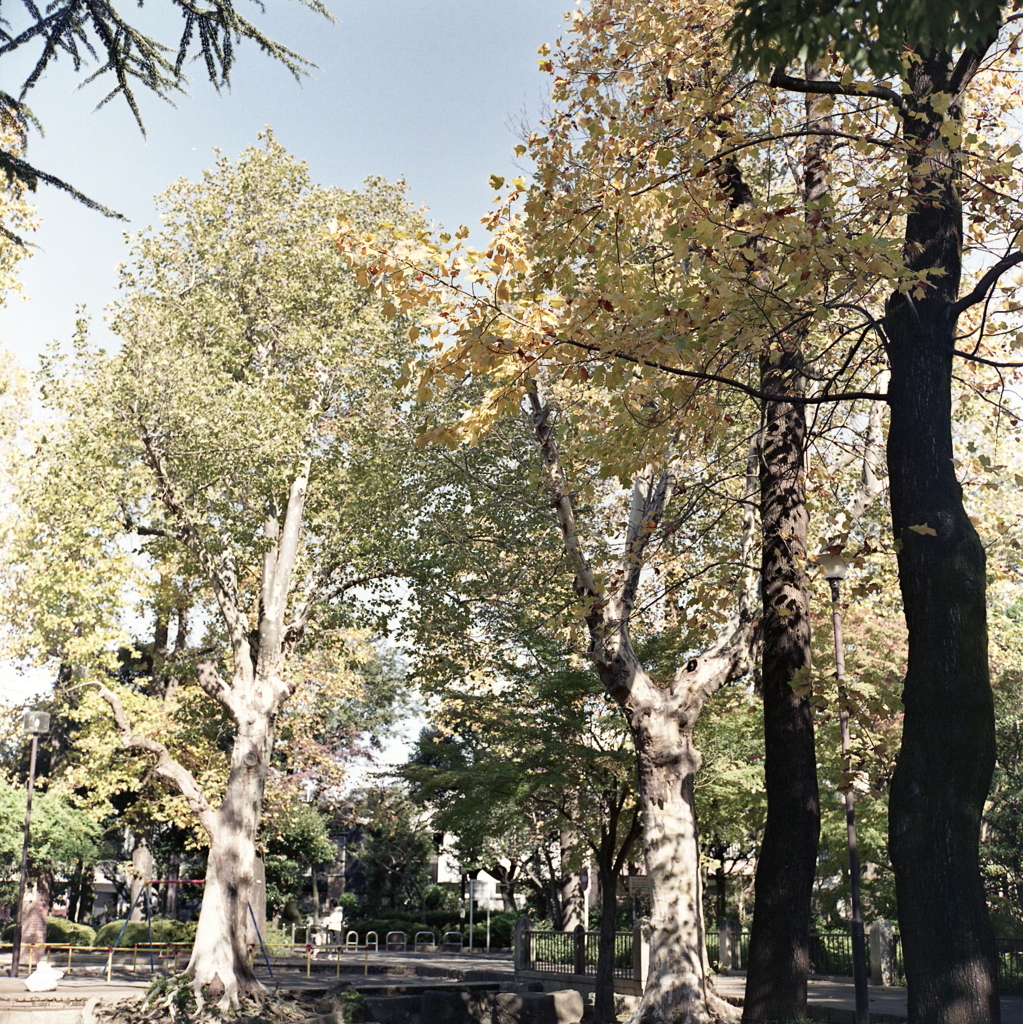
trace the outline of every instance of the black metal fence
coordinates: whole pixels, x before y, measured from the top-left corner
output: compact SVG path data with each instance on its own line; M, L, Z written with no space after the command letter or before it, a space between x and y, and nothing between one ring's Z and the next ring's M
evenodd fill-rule
M530 969L557 974L595 975L598 955L599 931L573 932L526 931L528 950L526 959ZM812 932L810 941L811 969L814 974L852 977L851 935L847 932ZM999 963L999 991L1004 994L1023 994L1023 938L998 938ZM614 978L632 978L634 974L633 932L616 932L614 949ZM894 935L894 985L905 985L904 963L900 935ZM713 967L719 963L719 937L717 931L710 931L706 938L708 958ZM749 932L740 932L740 965L744 968L748 961ZM870 949L868 941L866 950L868 973L870 969Z
M848 932L823 932L810 934L811 971L818 975L852 976L852 960L851 937ZM1023 938L997 938L999 965L998 990L1003 994L1023 994ZM900 935L894 934L894 985L905 985L905 969ZM713 965L719 961L719 935L714 932L707 935L708 958ZM740 932L741 966L745 967L748 961L749 932ZM869 940L866 945L867 967L869 973L871 964Z
M1015 938L997 938L997 944L999 959L999 991L1004 994L1023 994L1023 939Z
M595 975L598 955L599 931L562 932L527 931L528 944L527 960L528 969L560 974ZM633 932L616 932L614 943L614 960L613 973L615 978L632 978L634 973L633 946Z

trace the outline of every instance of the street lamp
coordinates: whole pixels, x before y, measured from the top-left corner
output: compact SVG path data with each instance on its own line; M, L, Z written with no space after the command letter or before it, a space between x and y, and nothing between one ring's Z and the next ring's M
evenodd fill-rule
M29 774L27 784L27 796L16 920L10 974L12 978L18 977L22 935L24 898L27 881L28 854L30 837L31 813L39 735L49 730L50 717L48 713L37 711L28 711L23 718L24 729L31 737L31 748Z
M864 929L860 906L859 869L854 810L854 800L851 788L847 788L844 795L845 804L852 912L851 935L855 1005L855 1024L869 1024L869 1004ZM844 771L848 775L851 767L849 751L850 745L848 704L845 691L844 645L842 628L840 598L840 581L846 577L848 565L839 552L829 551L818 554L817 559L830 586L835 650L836 672L839 694L841 749Z

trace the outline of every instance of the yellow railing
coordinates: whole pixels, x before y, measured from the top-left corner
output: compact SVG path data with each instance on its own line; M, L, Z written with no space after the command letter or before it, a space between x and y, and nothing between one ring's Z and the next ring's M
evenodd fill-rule
M177 973L179 960L188 958L193 943L157 943L153 942L117 946L88 946L59 943L22 943L21 961L29 974L42 959L48 959L55 966L61 966L67 974L93 966L97 973L105 973L107 982L112 981L114 966L137 973L141 956L144 964L151 955L163 962L169 973ZM307 943L265 943L266 955L274 960L304 962L306 977L311 977L313 961L334 962L335 976L339 975L343 956L363 954L363 973L368 974L368 953L380 950L376 932L369 932L361 944L355 932L348 932L343 943L331 945L318 945ZM264 961L259 944L250 944L248 948L249 963L255 967ZM0 951L11 950L12 945L0 945Z

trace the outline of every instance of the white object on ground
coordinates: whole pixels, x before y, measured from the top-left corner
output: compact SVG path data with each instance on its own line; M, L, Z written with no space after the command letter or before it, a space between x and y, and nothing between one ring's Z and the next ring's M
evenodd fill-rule
M27 990L32 992L51 991L56 989L58 981L64 976L64 972L56 969L47 961L43 960L38 965L34 971L26 978L24 983Z

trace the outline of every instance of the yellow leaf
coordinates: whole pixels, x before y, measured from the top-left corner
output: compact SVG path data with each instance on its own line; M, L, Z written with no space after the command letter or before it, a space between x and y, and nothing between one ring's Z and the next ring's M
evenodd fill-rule
M936 536L938 532L925 523L921 525L912 525L907 528L919 534L924 535Z
M498 190L502 188L505 182L505 178L495 174L491 174L489 181L490 185L493 189Z

